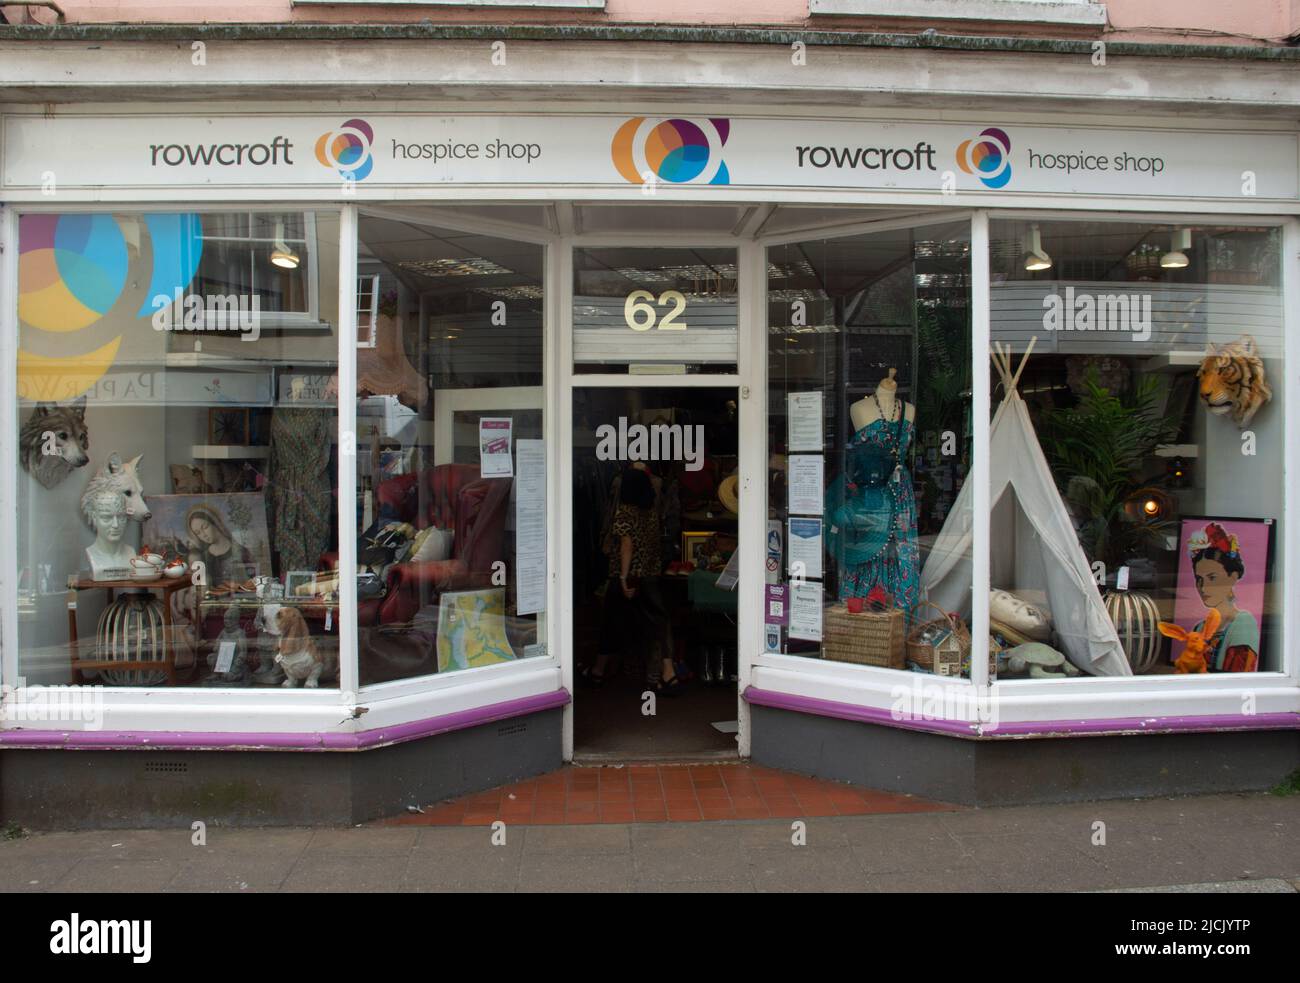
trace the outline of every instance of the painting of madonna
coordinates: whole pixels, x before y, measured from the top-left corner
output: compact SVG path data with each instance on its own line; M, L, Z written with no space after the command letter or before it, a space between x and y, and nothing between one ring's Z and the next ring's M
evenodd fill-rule
M1265 520L1223 520L1186 519L1182 522L1184 553L1180 566L1175 621L1201 632L1209 609L1217 610L1221 620L1207 654L1208 672L1253 672L1259 670L1261 625L1271 548L1272 522ZM1171 659L1176 659L1183 645L1175 643Z

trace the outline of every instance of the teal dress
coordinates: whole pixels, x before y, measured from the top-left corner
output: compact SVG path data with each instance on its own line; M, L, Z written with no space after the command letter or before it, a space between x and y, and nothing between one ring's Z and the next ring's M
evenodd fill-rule
M839 598L864 597L878 584L890 598L892 605L910 611L920 598L920 575L916 501L911 475L904 462L914 435L914 424L906 419L895 421L877 419L855 432L846 449L844 467L827 489L828 545L839 571Z

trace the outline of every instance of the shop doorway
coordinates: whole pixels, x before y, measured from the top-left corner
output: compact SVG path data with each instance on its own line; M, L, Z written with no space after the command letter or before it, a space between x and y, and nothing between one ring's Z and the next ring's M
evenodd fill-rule
M649 388L573 388L572 584L575 681L574 749L581 758L629 760L736 754L737 742L737 610L739 564L732 562L738 545L739 429L736 387L657 387ZM629 572L627 592L619 574Z

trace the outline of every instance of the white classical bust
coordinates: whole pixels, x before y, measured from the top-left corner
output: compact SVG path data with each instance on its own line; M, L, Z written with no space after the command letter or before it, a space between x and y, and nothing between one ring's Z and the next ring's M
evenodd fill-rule
M126 498L120 491L105 489L91 494L82 500L82 508L96 530L96 540L85 552L95 581L125 579L131 576L130 563L135 551L123 540L129 521Z

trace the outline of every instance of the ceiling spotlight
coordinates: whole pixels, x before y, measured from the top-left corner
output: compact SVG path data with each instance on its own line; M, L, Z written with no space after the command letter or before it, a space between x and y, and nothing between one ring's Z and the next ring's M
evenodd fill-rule
M1191 247L1191 230L1185 228L1176 230L1171 237L1171 251L1163 254L1160 260L1160 266L1165 269L1182 269L1189 266L1189 259L1186 253Z
M285 232L283 220L277 220L276 227L276 238L269 258L272 265L284 269L290 270L297 269L300 264L300 256L285 243Z
M1025 271L1039 271L1051 269L1053 264L1051 259L1042 248L1040 230L1038 225L1034 224L1026 235L1024 241L1024 253L1022 258Z

